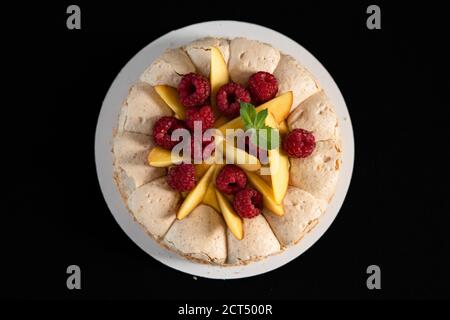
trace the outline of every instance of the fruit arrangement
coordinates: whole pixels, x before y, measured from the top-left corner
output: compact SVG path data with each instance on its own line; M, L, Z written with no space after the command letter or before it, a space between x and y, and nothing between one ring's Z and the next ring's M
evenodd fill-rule
M173 190L185 193L184 199L177 213L177 219L183 219L202 203L210 206L222 213L227 226L235 237L240 240L244 237L243 226L243 219L251 219L259 215L265 205L275 214L280 216L284 214L282 203L288 189L289 171L289 157L305 158L313 152L315 145L314 135L306 130L297 129L284 135L280 144L280 126L286 128L285 121L291 109L294 94L289 91L277 97L278 89L278 81L273 74L263 71L256 72L249 77L247 88L230 80L226 63L219 49L211 46L210 79L196 73L188 73L182 77L176 90L170 86L160 85L154 89L173 111L175 116L158 118L153 128L153 139L157 146L149 152L148 159L149 166L168 167L167 183ZM207 139L202 135L195 140L195 134L191 139L191 157L196 154L204 155L203 150L209 146L212 151L219 147L230 164L223 165L222 161L207 163L194 164L183 161L185 155L172 157L172 149L182 141L172 138L173 132L178 129L188 129L193 133L197 124L202 132L211 128L218 128L222 133L229 129L244 129L251 134L251 141L246 141L256 146L257 154L238 148L226 138L218 137ZM265 152L268 157L268 172L271 177L271 185L267 184L259 173L261 165L257 155ZM261 132L265 130L264 140Z
M341 163L340 135L337 116L330 101L313 76L296 60L268 44L243 38L226 39L203 38L178 48L168 49L145 69L136 83L132 85L121 109L112 147L114 178L125 205L135 219L153 239L166 248L194 261L224 265L246 264L269 256L299 242L316 224L334 195Z

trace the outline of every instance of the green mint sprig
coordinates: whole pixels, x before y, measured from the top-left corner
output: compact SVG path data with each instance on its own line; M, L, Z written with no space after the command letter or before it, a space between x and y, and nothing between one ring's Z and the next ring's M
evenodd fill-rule
M252 104L248 103L240 102L240 116L244 124L246 131L251 131L251 142L260 148L267 150L277 149L279 146L280 139L278 130L265 125L265 120L268 115L268 111L269 110L265 109L257 113L255 108Z

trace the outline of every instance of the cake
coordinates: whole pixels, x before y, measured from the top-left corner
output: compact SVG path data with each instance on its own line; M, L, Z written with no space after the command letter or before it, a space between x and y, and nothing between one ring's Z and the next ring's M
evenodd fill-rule
M145 69L130 89L122 105L113 140L114 180L126 206L133 217L155 241L167 249L195 262L227 266L247 264L277 254L282 254L285 249L296 244L317 225L334 195L339 175L342 152L338 121L332 102L313 75L298 61L268 44L244 38L222 39L209 37L197 40L182 47L168 49ZM216 128L218 133L225 133L227 129L244 129L249 133L243 146L226 136L206 137L208 129ZM193 133L189 141L174 135L178 130ZM176 152L184 142L184 147L198 145L190 152ZM196 136L197 124L202 124L200 136ZM256 136L263 133L271 136Z

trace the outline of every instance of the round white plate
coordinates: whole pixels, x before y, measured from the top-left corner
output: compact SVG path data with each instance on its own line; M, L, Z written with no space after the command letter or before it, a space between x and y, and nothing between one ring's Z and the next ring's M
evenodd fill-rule
M273 30L255 24L233 21L210 21L189 26L168 33L152 42L134 56L119 73L108 91L103 103L98 120L95 139L95 153L97 173L101 189L107 204L115 219L128 236L142 249L154 258L168 266L186 273L207 278L226 279L241 278L253 276L273 270L285 264L298 257L310 247L324 234L335 218L345 198L351 180L354 158L354 145L353 132L350 117L344 100L335 82L319 61L300 45L289 38ZM321 217L318 225L296 245L277 255L272 256L259 262L255 262L245 266L224 267L191 262L163 248L147 235L143 229L132 218L121 198L113 180L112 137L113 130L116 126L122 102L126 97L130 86L139 79L140 74L168 47L179 47L199 38L207 36L224 37L228 38L243 37L268 43L285 53L291 55L307 67L318 80L335 106L340 124L344 151L341 171L336 193L325 214Z

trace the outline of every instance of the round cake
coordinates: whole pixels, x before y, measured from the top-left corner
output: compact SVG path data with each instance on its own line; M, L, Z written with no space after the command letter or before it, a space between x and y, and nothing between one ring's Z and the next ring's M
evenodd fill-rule
M268 44L244 38L225 39L203 38L179 48L169 48L142 73L139 80L131 87L122 107L113 139L114 178L124 202L136 221L159 243L168 249L196 262L224 265L246 264L276 254L297 243L316 226L335 192L342 156L338 119L331 102L312 74L298 61ZM229 138L230 130L246 132L244 145ZM193 135L189 138L176 136L177 131ZM210 129L219 135L208 136Z

